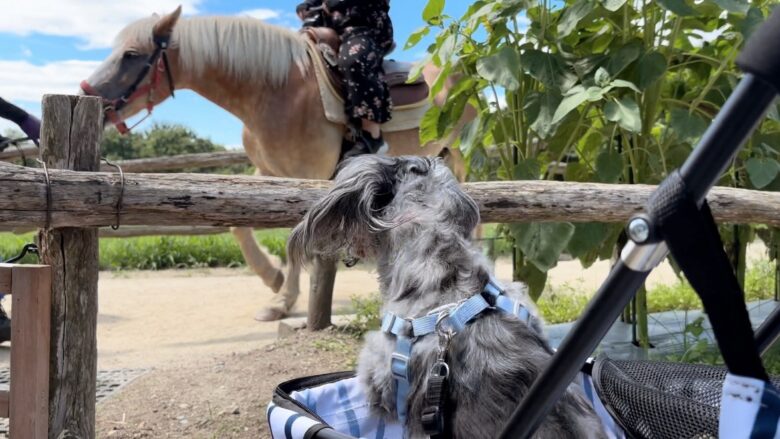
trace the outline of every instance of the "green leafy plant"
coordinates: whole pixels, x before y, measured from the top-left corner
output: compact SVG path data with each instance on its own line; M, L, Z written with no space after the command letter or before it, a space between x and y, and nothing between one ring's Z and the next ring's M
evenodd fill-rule
M423 15L426 24L409 38L408 47L419 42L424 35L436 33L435 43L428 47L426 59L442 69L432 91L439 92L446 76L460 75L442 107L431 109L422 121L421 140L445 137L453 131L466 105L474 106L479 116L465 127L457 143L468 160L471 179L556 179L574 182L633 183L657 184L683 162L737 83L740 75L733 63L744 41L767 16L773 2L738 0L667 1L567 0L563 2L511 0L475 1L460 18L446 16L443 0L429 0ZM597 260L611 257L622 231L619 225L560 223L509 225L500 230L515 243L515 277L528 283L535 299L544 291L547 273L564 251L579 259L585 268ZM780 138L780 117L774 108L721 181L722 185L769 190L780 189L777 143ZM750 227L723 228L734 237L731 254L744 275L744 248L750 236ZM778 241L776 232L768 231L761 237L771 244Z

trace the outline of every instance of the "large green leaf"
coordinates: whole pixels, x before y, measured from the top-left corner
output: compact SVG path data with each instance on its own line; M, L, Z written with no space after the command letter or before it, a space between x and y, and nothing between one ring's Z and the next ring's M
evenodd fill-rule
M657 51L651 51L642 56L639 62L639 78L638 85L640 89L645 90L663 76L667 68L667 62L664 55Z
M420 141L421 145L436 140L440 139L439 120L441 113L441 108L437 106L431 106L431 108L427 110L420 123Z
M464 156L469 157L473 148L478 143L480 124L480 119L474 119L466 123L461 131L460 140L460 149Z
M517 52L512 48L508 46L504 46L499 51L492 55L478 60L476 66L478 74L483 78L507 89L511 91L517 90L520 84L517 76L520 70L520 61Z
M746 13L750 8L750 3L746 0L711 0L721 8L731 13L735 13L742 14Z
M602 6L606 9L612 12L614 12L618 10L625 4L627 0L601 0Z
M521 63L525 71L547 87L567 90L576 83L577 77L567 67L560 55L548 53L533 49L528 49L520 57Z
M570 6L563 8L563 13L558 24L558 32L561 37L564 37L570 34L576 27L580 20L581 20L594 10L595 4L589 0L580 0Z
M761 189L767 186L773 181L780 171L780 165L775 159L762 157L763 158L753 157L747 160L745 164L751 182L756 189Z
M537 267L540 271L547 271L556 265L560 255L565 249L574 233L575 228L573 224L569 223L533 223L523 225L518 229L522 232L515 236L517 246L522 250L527 259Z
M422 17L424 21L435 25L440 23L440 18L442 14L445 4L445 0L429 0L423 11Z
M531 128L541 139L545 139L554 133L554 127L553 118L556 110L561 101L559 94L551 91L547 91L540 94L538 101L538 112L536 117L532 123Z
M702 117L697 114L690 114L687 110L680 108L673 108L670 113L670 124L671 128L677 135L679 139L693 144L698 140L705 131L707 127L707 123Z
M606 225L602 223L579 223L575 225L575 231L567 246L568 252L572 257L579 258L594 250L608 235L608 229Z
M573 110L586 101L592 102L596 102L604 98L604 89L595 86L587 88L587 89L581 86L576 86L567 93L558 106L553 116L552 124L554 124L560 121Z
M637 41L633 41L623 46L610 55L607 64L607 70L612 78L616 77L641 55L642 49L641 43Z
M529 289L529 294L532 300L537 301L543 292L546 282L548 276L546 271L539 270L534 264L526 264L519 268L515 274L516 278L527 285Z
M656 2L665 9L676 14L680 16L691 16L696 14L696 11L684 0L656 0Z
M624 96L619 100L614 100L607 103L604 108L604 112L607 119L611 121L616 122L623 128L629 131L637 133L641 131L642 125L640 110L634 99L628 96Z
M534 158L530 158L528 159L520 160L517 165L514 166L513 178L516 180L535 180L539 179L540 171L541 166L538 160Z
M623 161L620 154L611 150L606 150L599 154L596 160L596 171L600 182L607 183L614 183L618 181L623 172Z
M425 26L418 29L411 34L407 40L404 46L404 50L408 49L418 44L420 40L424 37L429 34L430 30L429 26Z

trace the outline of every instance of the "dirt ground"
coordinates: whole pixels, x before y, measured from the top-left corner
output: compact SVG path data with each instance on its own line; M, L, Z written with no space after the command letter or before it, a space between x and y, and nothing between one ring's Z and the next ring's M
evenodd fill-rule
M247 269L208 269L174 271L101 273L99 282L98 363L99 370L137 368L149 369L146 373L98 405L98 437L138 438L143 437L243 438L267 436L264 412L274 387L282 381L296 377L349 369L358 342L348 336L330 333L315 335L305 334L276 342L278 322L261 323L253 320L254 314L272 293ZM340 270L335 287L334 311L347 309L352 295L366 295L377 291L375 274L364 266ZM609 263L601 262L584 272L577 261L561 262L551 274L552 285L570 284L585 290L595 290L607 274ZM307 304L308 275L301 278L302 293L295 315L304 316ZM673 282L674 274L667 266L653 274L652 282ZM510 261L500 260L495 269L499 279L510 279ZM8 346L0 348L0 364L8 361Z
M353 369L351 362L358 347L358 341L351 336L332 331L316 334L301 332L293 337L281 340L258 350L212 359L181 367L160 369L141 377L104 403L98 405L97 422L97 438L119 438L270 438L264 411L277 384L292 378Z

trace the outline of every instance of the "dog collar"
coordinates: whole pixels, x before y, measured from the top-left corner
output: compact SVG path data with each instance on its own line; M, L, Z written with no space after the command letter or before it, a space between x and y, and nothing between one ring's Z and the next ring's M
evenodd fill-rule
M381 331L396 338L396 347L391 356L390 368L395 382L396 406L399 418L402 423L406 421L407 409L407 401L412 380L411 371L409 366L413 344L420 338L433 333L441 328L451 331L453 335L463 330L467 324L473 320L486 310L497 310L514 316L525 323L529 324L531 316L528 310L517 301L509 298L496 280L491 277L481 292L465 300L440 307L421 317L410 319L404 318L388 311L382 318Z

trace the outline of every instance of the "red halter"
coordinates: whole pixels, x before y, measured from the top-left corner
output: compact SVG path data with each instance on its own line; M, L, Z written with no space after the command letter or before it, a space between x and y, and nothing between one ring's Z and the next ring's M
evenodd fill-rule
M120 134L126 134L151 115L155 106L154 95L160 83L161 73L165 73L167 78L171 96L174 97L174 86L167 56L169 37L160 38L155 37L156 48L136 80L121 97L111 100L104 98L85 80L81 82L80 87L86 95L100 97L106 105L105 110L106 117L115 125ZM122 108L144 95L146 96L146 106L147 114L129 129L127 125L118 113ZM140 85L144 80L151 69L151 74L148 83Z

